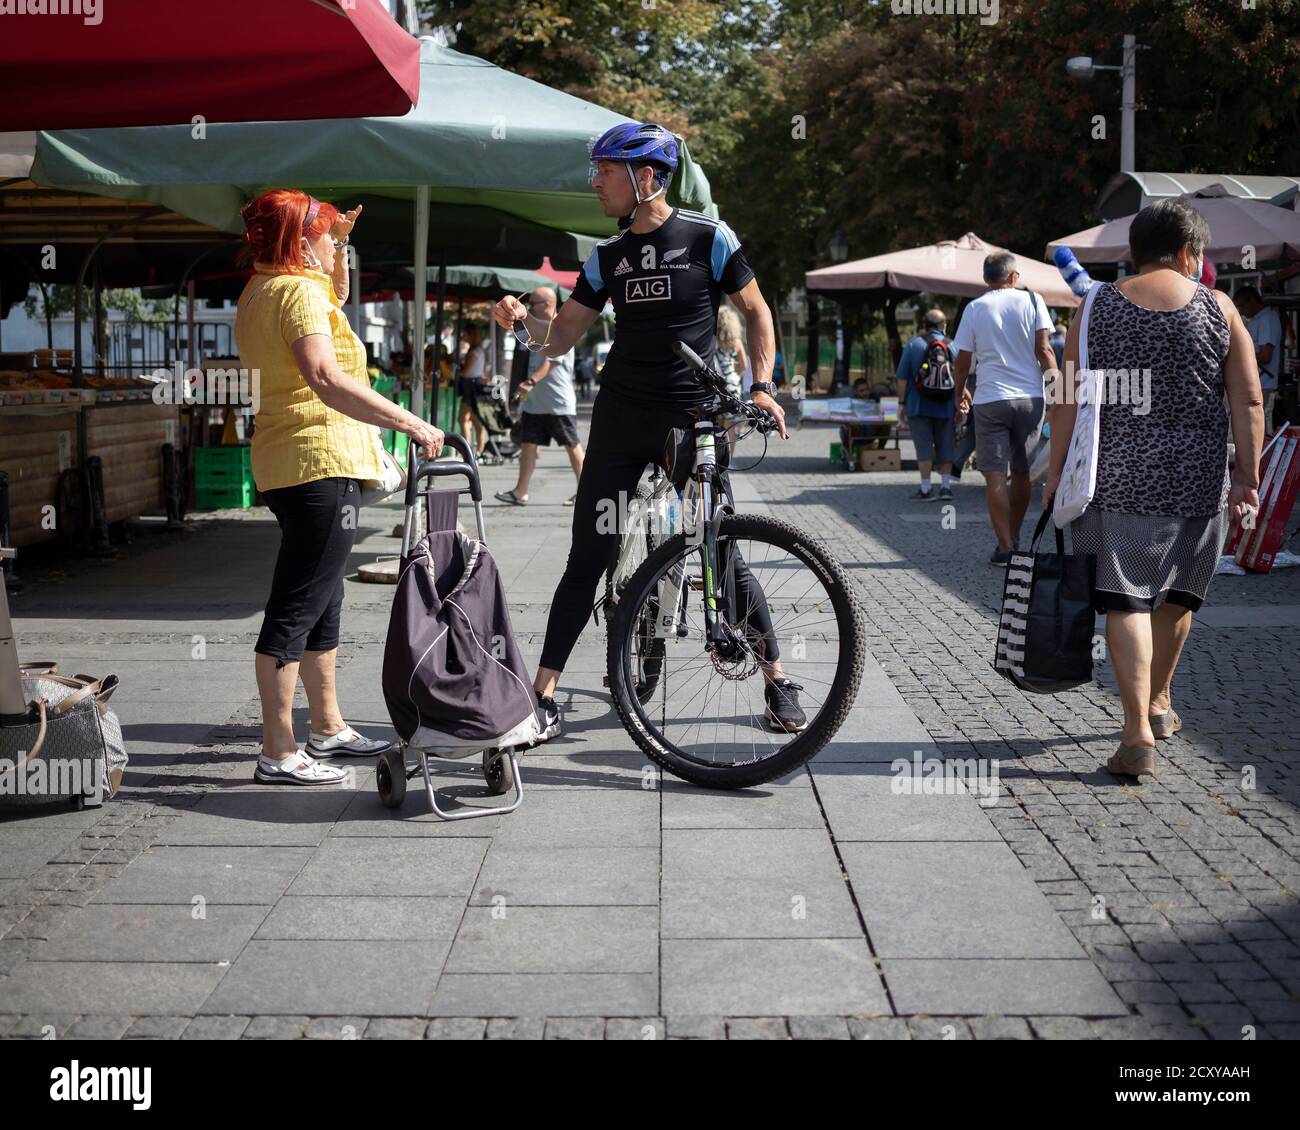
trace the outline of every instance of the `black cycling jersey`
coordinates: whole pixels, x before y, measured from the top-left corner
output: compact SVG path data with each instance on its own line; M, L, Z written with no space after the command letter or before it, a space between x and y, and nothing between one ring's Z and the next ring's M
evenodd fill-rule
M682 340L706 361L712 361L717 312L722 294L736 294L754 278L735 234L726 224L693 211L674 209L664 223L649 233L637 234L628 229L598 244L584 264L571 298L596 311L603 308L607 299L613 302L617 333L601 375L601 387L631 400L663 406L696 404L706 397L694 372L670 350L674 341Z

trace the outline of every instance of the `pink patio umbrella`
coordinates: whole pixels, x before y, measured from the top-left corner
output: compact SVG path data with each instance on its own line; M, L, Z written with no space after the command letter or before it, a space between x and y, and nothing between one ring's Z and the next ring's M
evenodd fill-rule
M806 272L806 284L809 290L833 295L837 291L858 291L888 288L962 297L977 297L988 289L983 280L983 262L988 255L1005 249L987 243L971 232L955 240L946 240L930 245L880 255ZM1038 292L1052 306L1078 306L1078 301L1054 265L1016 255L1021 287Z
M1216 184L1178 197L1204 215L1211 228L1211 241L1206 253L1212 261L1226 263L1242 261L1250 247L1254 249L1254 259L1258 262L1300 258L1300 213L1262 201L1246 199L1230 195L1222 185ZM1058 247L1070 247L1081 263L1123 263L1129 260L1128 235L1129 227L1134 217L1130 215L1054 240L1046 246L1050 257Z

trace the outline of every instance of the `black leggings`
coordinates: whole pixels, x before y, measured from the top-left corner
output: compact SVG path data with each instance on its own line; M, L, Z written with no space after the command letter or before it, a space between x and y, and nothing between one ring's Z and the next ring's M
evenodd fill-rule
M665 445L672 427L686 428L689 443L694 420L688 409L650 406L631 402L603 388L594 401L590 431L575 502L570 555L551 605L540 666L562 671L592 611L597 588L606 570L616 561L620 538L620 521L649 462L662 465ZM779 656L766 598L738 554L735 569L737 603L748 611L748 621L764 636L764 658L775 661ZM724 488L730 495L730 486L724 474Z
M301 660L304 651L330 651L338 646L340 615L348 559L355 540L360 508L360 488L356 479L329 477L294 486L262 492L283 533L265 613L255 652L278 658L278 666Z

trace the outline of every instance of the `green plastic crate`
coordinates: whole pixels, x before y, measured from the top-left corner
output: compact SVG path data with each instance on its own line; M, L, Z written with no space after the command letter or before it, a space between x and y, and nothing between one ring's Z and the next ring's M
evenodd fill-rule
M234 469L251 470L251 446L246 444L200 447L195 449L195 460L196 472L201 474L210 471L227 471Z
M234 508L245 509L253 506L256 489L251 479L228 486L209 485L201 482L196 485L196 508L200 510Z
M233 492L244 485L253 484L253 474L251 464L251 447L247 445L226 445L195 449L195 486L212 491L222 491Z

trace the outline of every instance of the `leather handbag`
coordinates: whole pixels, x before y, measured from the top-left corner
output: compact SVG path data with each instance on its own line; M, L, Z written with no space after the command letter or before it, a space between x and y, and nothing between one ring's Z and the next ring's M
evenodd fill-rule
M376 428L374 438L382 469L381 478L361 481L360 506L373 505L404 489L407 481L407 470L384 448Z
M59 676L56 663L23 663L21 680L24 697L28 702L28 720L18 725L0 726L0 806L30 806L70 799L77 807L97 806L116 793L128 761L119 720L107 703L119 684L116 674L97 679L87 675Z

